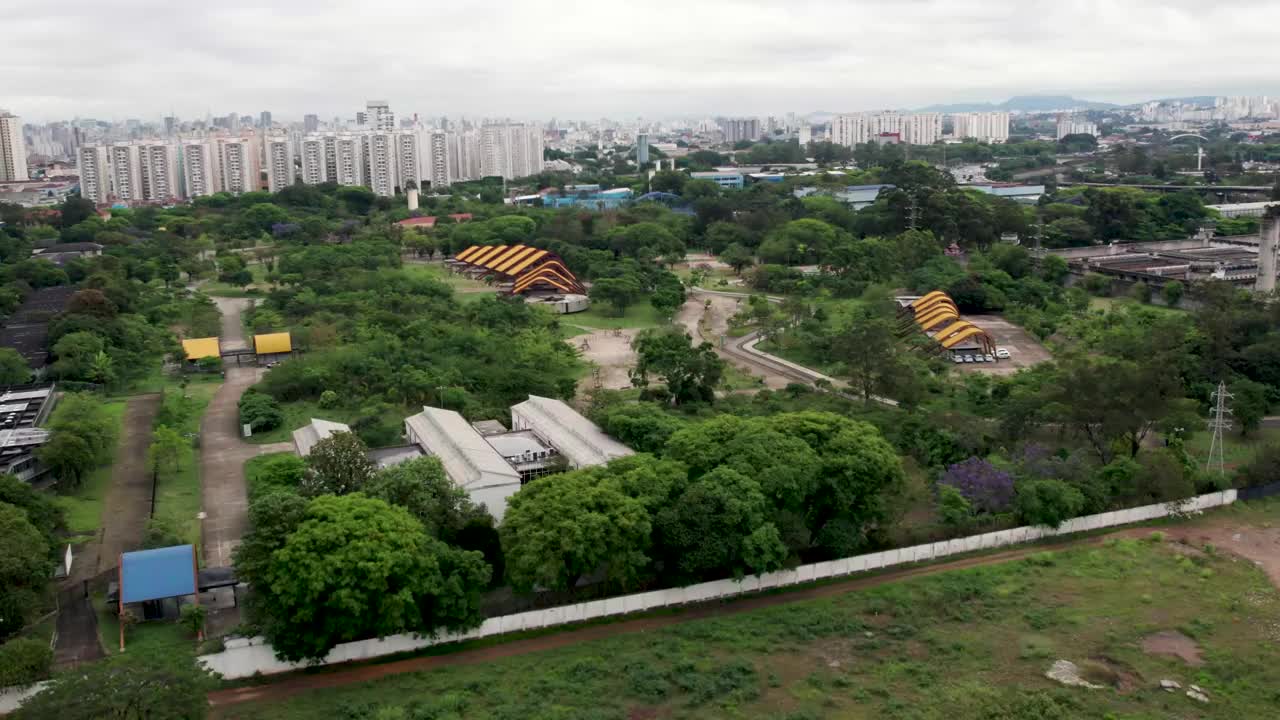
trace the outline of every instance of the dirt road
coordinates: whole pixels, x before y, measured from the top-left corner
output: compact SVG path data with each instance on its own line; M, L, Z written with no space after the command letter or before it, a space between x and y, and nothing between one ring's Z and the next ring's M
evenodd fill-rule
M775 390L784 388L790 383L796 381L773 368L752 361L748 358L733 353L730 347L734 339L727 336L730 320L739 310L740 298L708 293L692 292L674 319L697 341L706 341L715 346L717 355L746 374L761 378L767 388Z
M292 443L254 445L243 441L238 413L238 401L245 390L259 380L265 371L257 367L228 366L226 378L208 405L201 423L201 468L202 506L205 516L202 529L204 565L208 567L221 567L231 565L231 554L246 530L248 504L243 463L259 454L292 450ZM223 315L221 342L223 350L247 348L240 315L249 305L249 300L234 298L214 298Z
M854 576L847 580L772 594L763 594L687 607L673 613L584 627L436 656L419 657L387 663L366 665L311 674L294 673L280 676L280 680L266 684L215 691L209 694L210 704L218 709L245 702L278 701L312 690L368 682L396 674L424 671L442 667L475 664L548 650L623 634L648 631L704 618L725 616L795 602L843 594L939 573L1018 560L1039 552L1100 544L1114 538L1149 536L1156 528L1134 527L1103 535L1036 544L984 555L867 575ZM1190 537L1213 530L1212 523L1158 528L1175 540L1185 533ZM231 711L224 710L217 717L235 717Z

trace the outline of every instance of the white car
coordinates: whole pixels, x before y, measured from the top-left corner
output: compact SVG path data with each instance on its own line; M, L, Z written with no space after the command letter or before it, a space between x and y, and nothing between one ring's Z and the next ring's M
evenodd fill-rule
M995 362L996 358L993 356L989 354L983 356L983 359L987 362Z
M962 356L954 355L952 358L954 363L959 364L963 364L964 360Z
M1009 359L1011 356L1009 350L1005 348L997 348L995 353L995 357L1001 359Z

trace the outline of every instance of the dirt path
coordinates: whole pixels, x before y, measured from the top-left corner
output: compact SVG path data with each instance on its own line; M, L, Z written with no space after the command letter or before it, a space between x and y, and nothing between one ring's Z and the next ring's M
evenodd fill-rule
M742 358L732 354L720 345L722 337L727 344L733 340L727 337L730 318L739 311L740 299L732 297L695 292L690 294L674 319L697 341L707 341L716 347L717 355L746 374L762 378L767 388L775 390L784 388L794 380L759 364L747 362Z
M422 657L309 674L294 673L280 676L280 680L266 684L215 691L209 694L209 702L216 708L248 702L279 701L307 691L373 681L387 676L451 666L475 664L568 646L623 634L648 631L704 618L721 617L801 601L838 595L945 572L1012 561L1045 551L1100 544L1110 539L1122 537L1147 537L1155 529L1148 527L1134 527L1103 535L1038 544L1000 552L887 572L871 576L856 576L847 580L771 594L757 595L687 607L674 613L588 626L443 655ZM234 717L225 711L217 717Z
M631 346L632 339L641 331L637 329L599 329L586 334L572 337L567 341L580 350L581 356L598 367L600 388L609 389L625 389L631 387L630 370L636 366L637 355ZM580 390L589 391L596 387L596 378L591 374L587 374L579 383Z
M153 423L162 399L158 393L130 397L127 402L118 446L111 474L111 484L105 497L99 539L84 546L69 584L88 579L104 571L118 566L119 555L124 552L136 550L141 544L150 514L153 485L146 461Z
M259 454L292 450L292 443L257 445L247 443L242 439L238 413L238 401L245 390L259 380L265 371L259 367L227 367L225 381L218 389L208 406L201 422L201 465L202 507L205 515L202 528L204 567L222 567L231 565L231 554L246 529L248 504L243 463ZM240 313L249 306L249 300L233 298L214 298L222 314L222 350L246 347Z
M61 668L73 667L79 663L93 661L106 657L99 639L96 613L89 598L85 596L82 588L74 586L61 592L59 596L59 610L56 622L57 641L54 653L54 662L56 667Z

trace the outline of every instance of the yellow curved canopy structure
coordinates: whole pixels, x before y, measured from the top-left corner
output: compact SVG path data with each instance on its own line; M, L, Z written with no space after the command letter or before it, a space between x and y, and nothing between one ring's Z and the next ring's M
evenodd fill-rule
M916 323L926 330L935 325L942 319L958 319L959 315L954 309L947 307L940 307L916 316Z
M978 327L970 325L970 326L953 335L949 338L941 342L942 347L949 349L966 339L976 335L985 336L985 333ZM980 343L986 348L989 344L989 339Z
M976 327L971 323L964 320L957 319L950 324L947 325L933 335L933 339L939 342L943 342L952 335L960 331L972 327Z
M472 245L455 256L455 260L462 261L468 261L473 256L477 254L479 250L487 246Z
M958 309L953 300L947 296L942 295L937 297L932 298L926 302L912 305L913 310L915 314L920 315L940 307L946 307L958 311Z
M935 290L925 294L925 295L918 298L911 303L912 308L920 308L920 307L928 304L934 300L940 298L950 299L944 292Z

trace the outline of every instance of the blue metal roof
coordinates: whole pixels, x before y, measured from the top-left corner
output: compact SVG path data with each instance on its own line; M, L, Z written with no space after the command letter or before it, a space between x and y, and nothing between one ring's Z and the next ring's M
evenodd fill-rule
M124 604L194 594L196 590L195 580L194 548L191 544L122 554L121 562L121 599Z

